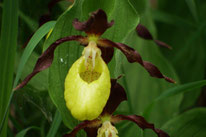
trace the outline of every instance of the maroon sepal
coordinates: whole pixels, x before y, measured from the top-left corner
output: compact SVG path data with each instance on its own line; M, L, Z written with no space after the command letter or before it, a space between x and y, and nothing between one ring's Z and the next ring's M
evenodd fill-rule
M146 61L143 61L144 66L143 67L149 72L150 76L159 78L163 78L167 81L171 83L176 83L174 80L168 77L163 75L157 67L151 63Z
M165 47L169 49L172 49L172 47L167 44L163 42L158 40L154 40L155 43L160 46Z
M101 52L101 56L105 62L106 63L108 64L111 60L113 56L114 52L114 48L112 47L104 47L98 46L99 49L100 47Z
M153 38L151 34L147 28L141 24L138 24L136 28L136 31L139 36L144 39L149 40L153 40Z
M101 126L97 126L99 127L94 127L90 128L88 127L84 128L85 131L87 135L87 137L97 137L98 128Z
M125 91L123 87L119 84L117 83L117 79L111 79L111 89L110 96L105 107L104 108L102 114L101 114L102 116L106 114L110 114L110 115L114 112L121 102L127 100L127 96Z
M170 46L167 44L163 42L158 40L154 40L154 39L149 31L146 27L141 24L138 24L136 28L136 31L138 35L139 36L144 39L148 40L152 40L158 45L162 47L169 48L167 49L172 49L171 46Z
M114 21L108 22L107 20L107 16L105 12L101 9L98 10L94 12L92 12L90 18L85 22L81 22L77 20L79 19L75 19L73 22L73 25L76 30L83 31L89 35L92 34L100 36L101 35L110 27L113 25Z
M159 137L169 137L169 135L163 131L159 129L156 129L154 126L154 124L148 123L144 118L144 117L139 116L135 115L131 115L127 116L123 115L115 115L117 116L112 116L111 120L113 123L117 123L123 120L126 120L131 121L135 123L141 128L144 130L145 129L152 129L158 136Z
M107 39L99 39L97 43L99 43L97 44L103 47L115 47L121 50L123 53L127 58L127 59L130 63L137 62L141 64L143 64L142 59L139 53L132 48L131 48L128 46L124 44L122 44L122 47L120 43L119 44Z
M58 46L62 43L68 41L74 41L72 40L79 41L81 43L85 43L87 41L85 37L78 35L76 36L71 36L62 38L57 40L52 44L48 47L48 48L38 59L33 70L33 72L28 75L17 87L12 90L17 90L24 87L30 80L30 79L38 73L48 68L52 63L54 55L54 52L57 46Z
M92 128L99 127L101 125L101 121L96 119L95 120L89 121L85 121L76 126L72 131L71 133L70 131L70 133L63 136L64 137L75 137L77 133L79 130L87 128L88 130L88 128Z
M175 81L168 77L163 75L157 67L151 63L146 61L143 61L140 55L137 51L130 47L124 44L120 43L115 43L107 39L99 39L98 41L98 45L105 47L115 47L121 50L125 56L126 56L128 61L131 63L136 62L140 64L142 66L149 72L150 76L158 78L163 78L167 81L171 83L175 83Z

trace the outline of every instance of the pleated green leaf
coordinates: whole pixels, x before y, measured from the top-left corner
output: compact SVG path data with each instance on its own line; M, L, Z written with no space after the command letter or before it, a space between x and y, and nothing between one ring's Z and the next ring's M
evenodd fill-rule
M144 111L144 115L145 117L149 117L149 115L151 112L153 108L157 102L162 100L166 100L170 97L180 94L182 94L186 92L193 92L197 91L195 89L201 88L202 86L206 85L206 80L201 80L203 81L198 81L185 84L176 86L169 89L165 91L159 96L149 105L147 107Z
M205 19L205 2L201 1L193 0L185 0L183 1L160 1L158 10L156 10L155 17L157 20L158 33L158 37L164 40L164 41L168 41L173 48L170 52L163 50L162 51L166 57L170 60L176 71L180 79L181 83L185 84L194 81L198 81L204 79L206 62L205 59L205 40L204 42L205 34L205 26L206 28ZM195 106L196 103L200 95L201 91L200 89L197 89L193 92L186 92L181 103L180 111L184 111L191 107ZM195 13L199 19L199 22L194 20L193 15L192 17L191 11ZM163 18L167 20L166 15L170 15L173 17L172 19L168 16L167 17L170 18L170 22L169 20L165 22ZM163 8L165 7L171 7L169 8ZM164 16L162 13L166 13Z
M162 129L163 129L172 137L202 137L206 136L206 120L205 122L206 116L206 109L204 108L195 108L175 117L167 122L163 127Z

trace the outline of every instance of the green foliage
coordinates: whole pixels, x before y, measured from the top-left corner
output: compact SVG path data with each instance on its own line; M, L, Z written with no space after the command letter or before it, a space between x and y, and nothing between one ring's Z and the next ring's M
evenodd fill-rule
M51 126L47 135L47 137L55 137L55 136L60 125L62 121L62 119L60 114L58 110L56 110L55 114L54 119Z
M10 98L10 96L12 93L12 85L13 79L14 65L15 57L17 42L18 22L18 1L6 0L4 0L3 11L1 31L0 48L0 60L1 64L0 71L0 117L0 136L7 136L7 123L8 118L6 112L6 107L9 102Z
M153 12L157 11L154 17L158 17L157 22L157 26L159 34L159 38L165 41L169 41L173 48L171 52L162 51L166 57L170 60L176 71L180 79L181 83L186 83L194 81L201 80L205 78L205 58L206 60L205 51L205 44L204 40L205 32L205 18L203 15L204 9L206 3L200 0L196 0L174 1L167 2L160 0L160 7ZM183 111L194 106L200 94L201 90L198 89L197 91L185 93L183 99L181 103L181 111ZM168 22L165 23L165 20L171 17L171 16L176 18L173 18L172 24ZM160 13L166 13L167 17L165 15L163 18L162 14L158 15ZM178 20L176 19L181 19L182 21Z
M127 91L128 101L132 106L130 110L129 114L136 113L134 114L142 115L145 110L150 103L167 89L176 85L168 83L163 80L152 78L149 75L140 65L128 63L124 58L122 66L122 71L125 75L122 82ZM132 31L125 41L126 44L130 45L136 49L142 56L143 60L151 62L157 66L165 75L170 76L177 81L179 80L175 73L171 65L165 59L160 52L158 48L153 42L149 42L138 38L135 31ZM155 123L156 126L159 127L165 123L168 120L175 114L178 112L178 108L181 100L181 95L178 95L167 100L163 100L157 103L157 104L153 109L147 118L150 122ZM146 25L150 30L154 30L152 21L149 13L144 13L145 18L142 19L141 23ZM137 132L137 127L133 123L130 127L132 131L128 134L124 131L123 136L132 136L132 134ZM154 136L154 134L151 135L146 129L145 136ZM125 106L123 106L118 109L125 109ZM159 115L163 113L165 115ZM129 127L127 127L123 130L125 130ZM166 108L170 108L169 110Z
M24 67L28 59L35 47L36 47L38 43L43 37L44 36L50 31L53 26L54 26L55 22L49 22L45 24L38 30L37 31L31 39L28 44L24 51L24 52L20 60L20 62L16 73L16 77L15 78L13 87L16 87L17 83L19 80L22 73ZM4 116L5 115L8 110L9 105L11 101L11 99L13 95L13 93L11 93L9 97L8 103L5 108ZM32 63L32 68L31 66L30 70L34 67ZM30 59L31 62L28 63L30 63L36 61L36 60L31 61ZM28 75L28 71L26 71L25 70L25 68L24 71L24 72L27 72ZM27 64L27 68L30 68L28 67L29 65ZM35 86L40 86L38 82L38 85ZM36 58L37 60L37 57Z
M206 109L204 108L197 108L186 112L168 121L163 127L163 129L169 133L171 137L185 137L189 136L196 137L202 137L206 135L206 120L205 122L206 114Z
M189 83L182 85L177 86L173 88L171 88L164 92L156 99L154 100L157 101L173 96L187 91L188 91L198 88L202 87L202 86L206 85L206 80L201 80L203 81L198 81Z
M34 49L43 37L54 27L55 23L56 22L52 21L46 23L38 29L32 37L27 45L27 47L25 49L19 62L20 62L18 66L14 83L14 86L15 88L19 80L22 73L23 69L24 68L27 61ZM33 60L32 62L34 62Z
M143 115L147 118L151 112L151 111L156 103L157 102L162 100L166 100L168 98L176 95L185 93L186 92L193 91L194 93L194 89L196 89L206 85L206 81L204 80L201 81L193 82L181 85L176 86L165 91L159 96L155 99L152 102L145 110Z
M0 137L5 137L7 132L9 137L15 136L20 137L28 136L33 137L61 137L72 130L80 121L75 120L71 115L65 104L64 95L64 81L70 67L82 54L82 47L76 42L66 42L61 44L55 51L54 61L49 69L42 72L35 76L23 89L14 92L10 91L31 72L37 59L45 49L49 47L56 40L63 37L73 35L87 35L74 29L71 22L77 17L81 22L87 20L90 13L100 8L107 13L109 21L114 20L114 25L101 36L107 38L115 42L125 43L138 51L142 57L143 60L148 61L156 65L162 73L174 79L178 84L171 84L163 80L150 77L148 73L139 65L135 63L129 63L120 50L116 50L113 58L109 65L111 75L112 79L122 75L124 76L118 80L125 89L127 93L128 101L122 102L114 114L135 114L144 116L149 123L154 123L156 127L166 131L172 137L191 137L189 136L201 137L206 136L205 128L206 124L205 119L205 87L206 83L205 79L206 61L205 47L206 43L204 39L206 35L206 21L205 17L206 9L206 2L202 0L169 1L161 0L154 1L136 0L75 0L73 6L68 7L72 2L64 1L55 4L51 9L47 8L51 0L21 1L4 0L4 4L0 3L1 30L0 49L0 120L1 130ZM150 130L142 130L134 124L127 122L117 123L119 136L136 137L146 137L157 136ZM147 41L138 37L135 28L138 23L145 25L153 35L155 39L159 39L169 44L174 49L170 50L158 47L153 41ZM49 21L37 29L40 19L47 14L50 19L55 21ZM47 40L43 38L53 27L53 31ZM78 135L78 137L86 137L83 130ZM6 130L8 119L10 122L8 130ZM19 15L20 25L18 26L18 17ZM12 79L15 73L14 85ZM23 50L22 45L27 45ZM18 47L16 48L18 35ZM33 36L28 40L33 32ZM19 3L19 10L17 7Z
M18 133L17 133L16 137L25 137L26 134L29 130L34 129L39 130L39 128L37 127L29 127L23 130Z

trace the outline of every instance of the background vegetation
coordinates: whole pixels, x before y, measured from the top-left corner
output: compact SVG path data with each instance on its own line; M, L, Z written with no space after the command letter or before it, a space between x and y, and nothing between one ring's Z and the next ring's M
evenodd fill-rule
M115 56L109 66L113 79L123 73L124 77L119 82L123 85L126 90L128 97L128 101L121 104L115 113L118 114L135 114L144 116L150 122L155 124L155 126L164 130L173 137L202 137L206 136L206 97L204 85L206 85L206 53L206 44L205 40L206 36L206 0L175 0L171 1L161 0L76 0L71 9L72 1L38 0L33 1L29 0L5 0L0 2L1 33L0 46L0 118L1 130L0 137L22 137L26 136L33 137L60 137L71 130L79 122L72 118L71 114L66 108L63 97L64 87L64 80L68 70L72 63L81 55L82 48L78 47L76 42L64 43L56 50L54 62L50 68L38 74L29 82L27 86L20 90L12 92L12 88L25 78L32 70L38 57L52 42L59 38L80 33L74 29L71 23L74 18L79 18L82 22L89 17L89 13L100 8L105 10L110 20L114 19L115 23L103 36L112 40L128 44L137 50L142 55L143 59L151 62L160 68L162 73L176 80L178 84L171 84L159 79L153 78L138 64L130 64L120 52L116 51ZM120 137L147 137L156 136L152 131L148 130L143 131L134 124L128 122L124 122L117 125ZM153 41L147 41L139 38L134 30L138 23L145 25L155 37L171 45L172 50L170 50L158 47ZM46 36L51 29L54 29L48 39ZM82 137L86 134L82 131L78 136Z

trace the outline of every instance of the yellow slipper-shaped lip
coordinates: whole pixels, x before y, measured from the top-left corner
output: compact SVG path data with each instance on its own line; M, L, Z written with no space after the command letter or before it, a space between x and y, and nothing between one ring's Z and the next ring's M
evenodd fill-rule
M77 119L82 121L85 120L92 120L98 117L101 113L104 107L105 106L110 94L111 83L110 82L110 76L109 71L107 66L101 57L102 56L97 56L95 60L95 67L91 69L88 69L85 65L85 58L86 57L82 56L73 64L68 73L65 80L65 88L64 97L66 101L66 105L71 112L72 115Z

